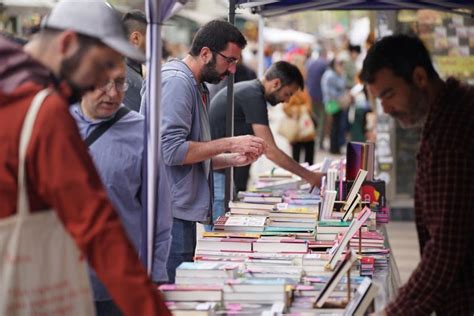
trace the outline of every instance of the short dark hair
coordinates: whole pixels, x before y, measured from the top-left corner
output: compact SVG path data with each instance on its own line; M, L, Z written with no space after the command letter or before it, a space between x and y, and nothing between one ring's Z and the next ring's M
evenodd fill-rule
M280 79L282 86L285 86L295 84L301 89L304 89L304 80L302 75L297 66L285 61L280 61L271 65L269 69L265 72L265 79L268 81L275 79Z
M440 77L434 68L428 51L422 41L418 37L403 34L399 34L385 37L378 41L370 48L364 61L362 70L359 78L364 82L373 83L375 79L375 75L380 69L387 68L392 70L395 75L402 78L408 83L412 83L412 77L414 69L419 66L423 68L427 73L430 79Z
M146 32L147 22L146 16L143 11L139 10L132 10L126 13L125 13L122 19L123 22L126 30L127 36L130 36L133 32L137 31L141 33L145 33Z
M349 52L354 52L358 54L362 53L361 52L361 46L359 45L355 45L349 44L348 48Z
M199 29L195 35L192 42L190 53L193 56L198 56L200 53L203 47L207 47L213 51L219 52L225 50L228 44L229 43L233 43L242 49L246 46L247 42L245 38L239 30L233 25L228 22L219 20L214 20L209 22Z

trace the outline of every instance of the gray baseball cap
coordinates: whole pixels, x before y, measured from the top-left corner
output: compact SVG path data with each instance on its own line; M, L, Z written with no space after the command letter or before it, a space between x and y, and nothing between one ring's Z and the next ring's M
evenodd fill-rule
M141 62L145 62L145 55L131 44L127 39L124 26L118 13L110 4L103 0L61 0L55 6L49 14L42 21L41 28L50 28L64 30L71 30L81 34L96 38L105 44L126 57Z

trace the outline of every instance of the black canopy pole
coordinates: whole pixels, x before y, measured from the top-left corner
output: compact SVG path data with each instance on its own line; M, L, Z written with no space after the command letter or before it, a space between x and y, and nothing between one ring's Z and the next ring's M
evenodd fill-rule
M227 100L226 123L226 137L232 137L234 134L234 74L228 75L227 92ZM233 179L234 169L233 167L225 169L225 207L227 211L229 202L229 201L233 200L233 188L234 184ZM235 25L235 7L236 5L235 0L229 0L229 13L228 20L231 24Z

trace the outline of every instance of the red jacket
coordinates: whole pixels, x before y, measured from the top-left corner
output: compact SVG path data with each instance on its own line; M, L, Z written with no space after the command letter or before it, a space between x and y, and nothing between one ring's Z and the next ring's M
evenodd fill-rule
M34 96L45 86L52 86L56 91L46 99L38 115L26 156L29 199L32 212L52 208L57 210L59 217L107 288L117 304L126 315L170 315L158 292L149 279L124 231L117 215L108 199L87 149L80 136L73 118L69 114L67 98L70 94L70 90L65 83L58 84L45 67L28 57L20 47L0 36L0 219L10 216L16 212L17 191L18 153L20 131L28 108Z

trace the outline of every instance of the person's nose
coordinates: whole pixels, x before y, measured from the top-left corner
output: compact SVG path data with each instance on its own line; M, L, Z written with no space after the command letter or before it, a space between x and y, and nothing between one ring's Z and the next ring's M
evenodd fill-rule
M235 74L236 72L236 63L233 63L228 66L228 70L231 74Z

